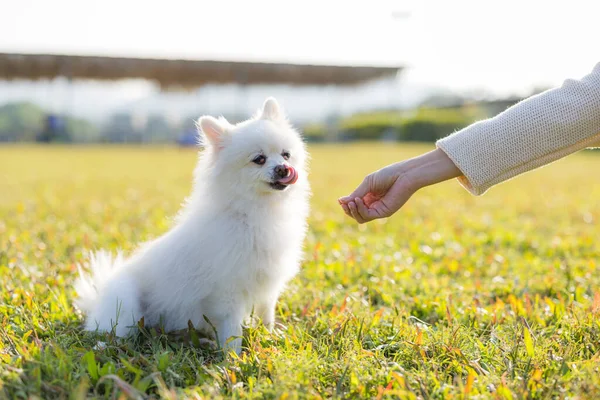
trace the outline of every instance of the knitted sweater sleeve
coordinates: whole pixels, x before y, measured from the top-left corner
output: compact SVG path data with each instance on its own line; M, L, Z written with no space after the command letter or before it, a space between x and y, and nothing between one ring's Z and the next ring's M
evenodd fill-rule
M463 174L459 179L460 183L473 194L478 195L483 194L491 187L526 172L548 164L584 148L600 146L600 62L591 73L579 80L567 79L561 86L531 97L518 103L492 118L475 123L438 141L436 145L453 161Z

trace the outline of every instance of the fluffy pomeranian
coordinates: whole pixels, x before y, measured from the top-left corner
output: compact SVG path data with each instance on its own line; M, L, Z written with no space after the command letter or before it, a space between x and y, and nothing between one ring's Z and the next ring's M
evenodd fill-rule
M93 254L90 260L91 275L81 271L76 286L78 297L75 305L87 315L85 329L91 331L112 332L119 337L128 336L142 317L146 326L162 325L167 332L187 328L189 320L197 328L208 332L216 330L216 339L227 350L241 351L242 324L253 312L269 330L274 324L276 303L285 285L298 272L306 230L310 190L306 172L307 153L301 135L292 127L275 99L269 97L253 118L235 125L222 118L203 116L197 122L204 147L195 170L193 190L169 231L139 248L131 257L115 256L103 251Z

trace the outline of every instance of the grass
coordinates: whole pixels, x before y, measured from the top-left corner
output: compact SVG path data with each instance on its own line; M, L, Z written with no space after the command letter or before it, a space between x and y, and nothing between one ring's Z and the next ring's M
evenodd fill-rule
M81 332L82 319L72 307L76 263L85 261L85 251L100 248L131 250L137 243L164 232L183 198L188 194L196 152L169 148L3 147L0 156L0 398L243 398L382 398L427 399L491 398L498 399L600 398L600 226L600 157L590 152L576 155L495 188L482 197L472 197L454 181L425 189L392 219L359 226L346 217L335 202L337 197L350 191L370 170L429 149L423 145L312 146L313 211L302 272L294 280L278 305L279 329L270 334L260 327L247 330L244 355L229 360L186 341L154 333L123 343ZM107 346L94 348L99 339Z

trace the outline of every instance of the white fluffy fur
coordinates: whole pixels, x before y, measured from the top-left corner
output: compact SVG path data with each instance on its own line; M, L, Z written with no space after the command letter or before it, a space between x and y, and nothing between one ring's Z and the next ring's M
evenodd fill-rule
M290 126L275 99L269 98L254 118L236 125L229 124L226 120L203 117L197 121L203 136L205 148L200 155L191 196L184 205L173 228L163 235L143 246L129 258L99 252L91 258L91 277L82 272L76 287L78 293L77 306L87 314L86 330L112 331L113 327L117 336L126 336L142 317L148 327L162 323L167 331L187 328L189 319L196 327L210 331L203 316L207 317L216 328L219 343L239 353L241 349L242 322L253 310L268 328L273 325L276 302L285 285L298 271L306 229L309 189L307 177L305 147L298 133ZM268 185L273 179L273 168L285 161L281 152L285 150L292 154L288 162L300 173L298 181L281 192ZM268 158L263 166L251 162L260 152Z

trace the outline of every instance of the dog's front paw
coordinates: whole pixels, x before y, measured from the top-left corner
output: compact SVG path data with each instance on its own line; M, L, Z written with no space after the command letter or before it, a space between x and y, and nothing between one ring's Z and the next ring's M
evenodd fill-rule
M209 350L214 351L218 350L218 345L216 341L208 338L199 338L199 342L200 346L204 349L208 349Z

